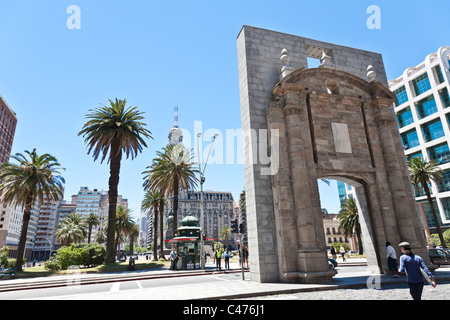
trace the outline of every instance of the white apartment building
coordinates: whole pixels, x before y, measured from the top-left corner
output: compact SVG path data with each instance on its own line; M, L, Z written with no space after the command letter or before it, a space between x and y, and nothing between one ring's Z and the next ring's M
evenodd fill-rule
M444 228L450 226L450 102L450 46L443 46L436 52L429 54L423 62L418 65L406 69L400 77L389 81L390 90L395 93L396 99L394 107L406 158L421 157L426 160L434 160L439 162L444 178L444 183L431 183L431 189L435 204L439 211L438 215ZM428 224L433 233L435 226L425 194L423 190L416 193L416 201L420 210L425 210Z
M0 204L0 248L7 246L9 249L9 256L15 258L17 255L18 248L22 227L24 208L20 206L8 205ZM35 204L32 208L30 219L28 227L27 238L24 256L29 260L31 257L38 225L39 213L38 204Z

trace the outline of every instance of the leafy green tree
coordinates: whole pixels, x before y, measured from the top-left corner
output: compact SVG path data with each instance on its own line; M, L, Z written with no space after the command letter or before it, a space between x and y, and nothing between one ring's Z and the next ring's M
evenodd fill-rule
M339 220L339 228L345 237L348 238L352 237L354 233L357 238L359 249L359 253L363 255L363 248L361 236L361 227L360 225L358 211L355 199L353 198L349 198L343 201L341 205L341 209L337 217Z
M410 177L411 182L413 186L416 191L422 187L424 189L431 211L436 227L437 233L441 242L441 245L445 248L447 248L442 232L432 199L430 190L429 189L429 185L432 181L436 182L443 181L442 173L439 167L438 168L439 163L435 161L425 161L420 157L416 157L408 159L408 166ZM429 235L429 229L428 232Z
M40 155L37 154L36 149L31 152L25 150L25 154L18 153L10 157L18 163L3 163L0 167L0 202L6 205L11 205L20 206L24 208L22 227L18 249L18 254L15 267L18 271L22 270L23 258L25 250L26 241L31 213L32 205L39 201L39 203L44 203L44 199L51 201L57 201L63 198L63 191L64 179L61 175L60 170L63 170L55 157L47 153Z
M439 246L441 243L440 239L438 234L431 234L430 240L431 244L435 246ZM450 245L450 229L447 230L443 232L443 237L447 247Z
M118 188L122 153L125 153L127 159L130 155L132 159L147 146L145 139L152 138L150 131L145 128L146 124L141 121L144 120L143 113L139 111L137 107L132 107L126 108L126 100L118 100L116 97L115 101L109 99L109 106L102 105L101 107L94 109L86 116L89 120L85 123L82 129L78 134L83 136L88 146L88 153L93 153L94 161L101 157L101 162L107 159L110 165L110 172L108 198L109 203L108 214L108 223L110 227L107 232L106 251L105 263L113 263L115 260L115 235L116 215Z

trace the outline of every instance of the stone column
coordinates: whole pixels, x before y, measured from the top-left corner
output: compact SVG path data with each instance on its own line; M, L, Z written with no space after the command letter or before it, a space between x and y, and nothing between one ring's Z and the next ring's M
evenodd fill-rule
M389 107L392 103L392 99L386 99L378 98L373 101L372 105L374 109L375 121L377 124L384 161L384 166L386 173L393 205L393 209L392 213L396 222L398 232L394 234L390 232L387 233L387 237L399 239L411 243L412 249L423 258L426 263L429 264L429 258L426 249L426 244L422 233L420 224L416 210L415 201L413 196L405 159L404 151L401 145L400 137L395 123L395 119L389 109ZM389 221L385 221L385 225L389 226ZM387 240L389 241L395 244L393 240ZM379 247L383 246L380 242Z
M288 141L281 96L278 101L271 104L267 111L267 122L270 136L274 130L278 130L279 142L278 140L279 164L278 171L272 178L272 189L274 208L274 217L276 231L278 260L280 280L283 280L285 272L295 272L297 269L297 258L296 254L298 242L297 223L297 219L295 215L292 190L288 149ZM271 155L274 155L271 149Z
M297 253L297 272L285 274L285 281L306 283L331 282L336 272L329 269L326 253L325 235L323 229L322 212L320 206L320 199L314 162L311 135L307 107L306 94L285 93L284 97L285 101L285 119L288 136L292 191L294 199L295 212L297 217L297 227L299 239Z

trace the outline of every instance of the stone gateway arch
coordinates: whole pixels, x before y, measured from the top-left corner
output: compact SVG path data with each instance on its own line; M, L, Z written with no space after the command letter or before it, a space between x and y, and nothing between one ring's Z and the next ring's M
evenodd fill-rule
M392 107L394 95L389 91L381 55L370 52L252 27L244 26L237 39L238 51L242 127L244 138L244 166L251 280L259 282L294 282L311 283L330 282L335 273L328 265L318 185L318 179L336 179L350 184L355 188L369 273L382 273L386 266L386 241L397 244L403 241L410 242L414 251L430 264L409 178L402 145ZM308 58L319 60L320 67L308 68ZM261 154L270 158L270 163L260 160Z

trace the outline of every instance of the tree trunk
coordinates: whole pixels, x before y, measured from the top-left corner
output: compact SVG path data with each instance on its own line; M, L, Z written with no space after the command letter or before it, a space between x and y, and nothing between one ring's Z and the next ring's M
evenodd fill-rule
M437 231L441 244L443 248L447 248L440 226L440 224L437 215L436 215L434 207L429 189L427 183L422 183L425 192L427 196L427 197L430 207L436 226Z
M158 211L156 206L154 209L154 217L153 226L154 224L153 233L153 259L157 260L157 237L158 215Z
M175 178L173 182L174 197L173 202L173 209L174 225L173 223L174 235L178 227L178 205L179 187L179 183L178 178Z
M134 237L132 234L130 237L130 256L133 256L134 252Z
M161 201L160 204L159 215L160 213L160 222L159 220L160 228L160 258L161 258L165 259L164 252L164 234L163 230L164 226L163 220L164 222L164 201ZM164 197L164 193L162 193L161 196L162 200Z
M422 222L424 229L425 236L427 243L428 248L432 248L432 245L430 239L431 234L430 231L424 210L423 205L423 203L418 203L419 210Z
M23 219L22 228L19 243L18 250L18 254L15 267L17 271L21 271L22 269L23 259L25 251L27 235L29 223L31 215L32 201L32 195L30 194L27 198L24 212Z
M109 203L108 218L108 226L107 233L106 248L105 263L113 263L115 260L115 238L116 216L117 199L121 157L122 157L122 151L119 147L118 141L114 140L111 145L110 156L110 173L109 184L108 199Z
M88 244L90 244L91 238L92 229L92 225L89 225L88 241Z

